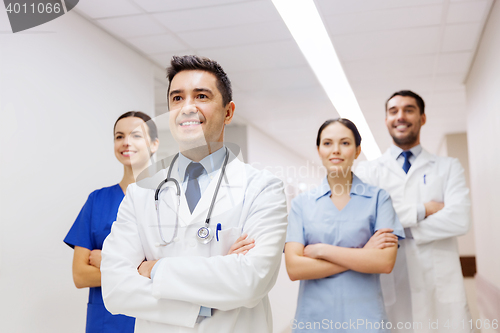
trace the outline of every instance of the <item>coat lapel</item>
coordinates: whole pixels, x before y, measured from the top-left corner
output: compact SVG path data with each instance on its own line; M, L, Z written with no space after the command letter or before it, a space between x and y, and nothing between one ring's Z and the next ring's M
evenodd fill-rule
M392 173L396 175L400 178L405 179L406 175L403 169L399 165L395 159L391 156L390 149L388 149L381 157L379 161L384 166L388 168Z
M243 163L230 153L230 158L226 168L225 175L222 180L214 205L212 216L216 216L221 210L228 210L235 206L243 198L240 198L246 177L244 176L245 168ZM183 220L189 221L188 224L203 220L204 222L209 210L222 169L221 167L215 174L211 180L209 185L202 195L192 214L189 211L184 192L181 201L181 205L180 214L186 214L191 217Z
M424 149L422 149L421 153L418 155L410 169L407 176L409 177L418 170L418 169L423 167L429 163L434 163L435 161L435 156L431 154L427 151Z
M180 178L178 171L178 165L176 161L172 168L171 177L177 180L181 189L180 197L179 218L179 222L181 226L185 226L190 224L191 220L191 216L185 195L185 193L182 189L182 181ZM176 213L176 203L168 199L167 204Z
M245 164L238 159L230 152L229 162L214 204L212 216L216 216L225 211L229 210L242 201L246 183L245 168ZM222 168L216 172L211 180L209 185L201 197L192 214L189 209L186 198L185 192L182 188L182 181L179 177L177 162L172 167L171 177L177 180L181 188L179 215L179 224L184 227L195 223L204 223L221 173ZM175 213L177 210L176 202L169 199L164 201ZM156 186L165 178L168 170L163 170L162 175L155 178Z
M411 166L407 175L402 168L392 156L390 153L390 149L388 149L382 156L380 159L380 163L387 167L388 169L399 177L403 179L408 178L420 168L426 165L435 161L435 156L430 153L423 148L422 151L417 157L414 162Z

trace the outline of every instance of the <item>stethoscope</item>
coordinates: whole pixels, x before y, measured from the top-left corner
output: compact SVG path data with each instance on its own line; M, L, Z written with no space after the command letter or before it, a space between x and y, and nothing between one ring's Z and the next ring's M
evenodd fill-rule
M172 168L180 153L177 153L171 162L169 168L166 179L161 182L156 189L154 198L157 217L157 222L160 236L162 243L157 243L156 246L166 246L174 242L177 236L178 228L179 210L181 194L179 182L175 179L170 177L171 175ZM173 236L169 242L165 241L163 236L160 222L159 201L159 196L162 190L163 185L167 184L169 182L173 182L176 187L177 205L175 226ZM202 244L207 244L211 242L213 238L213 233L210 227L210 219L215 202L228 161L229 157L229 153L226 146L226 152L220 175L218 181L207 216L205 221L205 225L199 228L196 233L196 239Z

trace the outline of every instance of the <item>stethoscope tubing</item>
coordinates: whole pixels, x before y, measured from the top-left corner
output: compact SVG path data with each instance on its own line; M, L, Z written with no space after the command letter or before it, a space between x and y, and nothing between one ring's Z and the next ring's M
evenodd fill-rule
M177 180L171 177L172 168L180 153L177 153L171 162L169 168L166 179L163 180L158 186L155 192L155 197L154 195L156 213L157 217L157 221L159 233L162 243L158 243L157 246L165 246L170 244L176 240L178 229L179 210L181 193L180 186ZM177 204L175 225L174 229L174 233L170 241L168 242L164 239L161 227L160 219L159 202L159 197L162 190L162 186L169 182L173 182L176 187ZM226 152L225 157L219 178L215 190L210 207L205 220L205 226L199 229L206 228L209 232L210 220L211 216L221 183L224 176L228 161L229 157L229 153L226 146ZM202 244L207 244L211 241L211 237L208 241L202 240ZM197 236L199 239L199 232L197 232Z

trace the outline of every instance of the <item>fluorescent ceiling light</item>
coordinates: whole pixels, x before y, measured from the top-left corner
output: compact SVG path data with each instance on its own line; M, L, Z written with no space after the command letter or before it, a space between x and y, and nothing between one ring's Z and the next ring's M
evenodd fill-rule
M284 21L309 64L332 103L341 117L347 118L355 123L362 137L362 150L369 161L381 157L381 152L367 123L345 74L338 57L315 5L313 0L271 0Z

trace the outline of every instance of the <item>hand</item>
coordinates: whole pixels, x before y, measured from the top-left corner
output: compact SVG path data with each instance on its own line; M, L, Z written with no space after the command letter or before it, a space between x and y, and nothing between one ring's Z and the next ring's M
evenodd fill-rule
M89 264L98 268L100 268L101 260L102 260L101 255L101 250L97 250L97 249L91 251L89 257Z
M232 246L231 246L227 255L234 254L244 254L248 253L249 250L255 246L255 240L253 239L246 239L248 236L248 234L243 234L238 238Z
M398 237L392 233L394 229L386 228L378 229L365 245L363 248L379 249L383 249L389 247L396 246L398 242Z
M156 263L159 260L153 260L149 261L145 260L139 265L138 270L139 274L145 277L150 278L151 278L151 272L153 267Z
M322 259L322 254L324 249L327 244L318 243L316 244L307 245L304 249L304 251L303 255L310 258L317 259Z
M427 217L438 212L439 211L444 208L444 203L441 202L431 201L424 204L426 212L425 218L426 217Z

